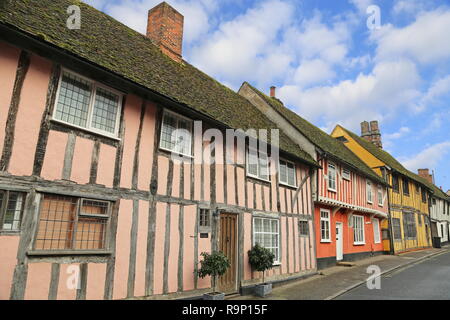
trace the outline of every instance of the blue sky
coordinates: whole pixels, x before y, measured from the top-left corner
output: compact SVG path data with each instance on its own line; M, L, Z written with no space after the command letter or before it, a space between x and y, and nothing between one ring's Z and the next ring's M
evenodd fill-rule
M277 86L277 96L291 109L329 133L339 123L359 134L361 121L379 120L383 136L384 147L409 169L416 172L418 168L429 168L435 172L436 184L450 190L450 125L450 0L302 0L251 0L175 0L167 1L185 16L184 58L191 63L236 91L245 80L267 93L271 85ZM145 33L148 10L160 2L159 0L84 0L139 32ZM380 7L381 28L368 28L367 21L371 15L366 12L370 4Z

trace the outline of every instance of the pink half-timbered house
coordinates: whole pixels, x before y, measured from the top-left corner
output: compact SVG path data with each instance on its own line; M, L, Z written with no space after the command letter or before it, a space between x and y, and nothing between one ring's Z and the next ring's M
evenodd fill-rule
M268 281L282 281L313 274L316 269L313 190L312 174L318 166L315 160L284 133L279 134L279 154L269 147L268 153L253 154L247 137L242 148L235 140L229 145L219 137L228 129L262 129L269 130L278 128L245 99L187 63L181 56L183 16L165 3L150 10L147 37L136 32L80 1L58 0L22 1L2 1L0 20L0 299L119 299L141 297L151 298L197 296L210 290L210 279L199 279L195 274L202 251L221 250L230 258L231 268L220 281L220 289L228 293L250 288L261 275L250 268L247 252L258 241L275 253L277 263L267 277ZM80 28L68 28L68 7L75 5L81 17ZM210 155L202 151L212 143L215 147L211 155L217 162L209 163L202 161ZM225 162L226 154L233 154L230 162Z
M265 95L247 83L244 83L239 92L250 101L272 121L276 123L288 136L317 160L321 167L314 178L315 226L318 270L335 264L340 261L352 261L374 255L383 253L383 239L388 239L388 233L384 232L382 237L381 223L383 219L387 219L389 211L387 196L387 184L341 142L327 134L284 106L275 96L275 88L271 87L271 96Z

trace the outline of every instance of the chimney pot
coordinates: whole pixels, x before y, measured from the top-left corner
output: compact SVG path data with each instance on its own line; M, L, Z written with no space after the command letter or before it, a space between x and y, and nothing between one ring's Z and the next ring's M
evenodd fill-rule
M276 88L275 86L271 86L270 89L270 96L271 98L275 98L276 96Z
M183 39L184 17L166 2L163 2L148 11L148 15L147 36L169 57L178 62L182 62L182 45Z
M366 140L371 141L370 138L369 122L365 121L361 123L361 137L365 138Z

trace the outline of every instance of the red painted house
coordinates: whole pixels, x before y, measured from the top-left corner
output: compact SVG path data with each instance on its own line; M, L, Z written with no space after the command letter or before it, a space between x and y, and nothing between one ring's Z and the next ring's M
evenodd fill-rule
M327 134L284 106L275 96L275 88L272 88L270 97L262 93L245 82L239 92L261 110L270 120L274 122L293 140L317 160L321 167L314 179L315 194L314 199L315 205L314 214L316 234L317 260L319 269L336 264L337 261L352 261L374 255L383 253L381 220L388 218L387 184L340 141Z

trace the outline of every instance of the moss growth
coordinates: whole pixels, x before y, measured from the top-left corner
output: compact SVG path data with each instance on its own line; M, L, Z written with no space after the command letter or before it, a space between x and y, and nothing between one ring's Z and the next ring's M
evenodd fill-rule
M254 129L276 129L276 126L244 98L186 62L178 63L166 56L146 37L115 20L109 16L78 0L42 0L36 1L16 0L14 1L1 1L0 23L11 25L80 57L173 100L219 121L232 128ZM280 148L310 164L315 164L314 160L294 143L285 134L280 134ZM65 10L73 3L81 7L81 30L69 30L66 26L68 15Z

